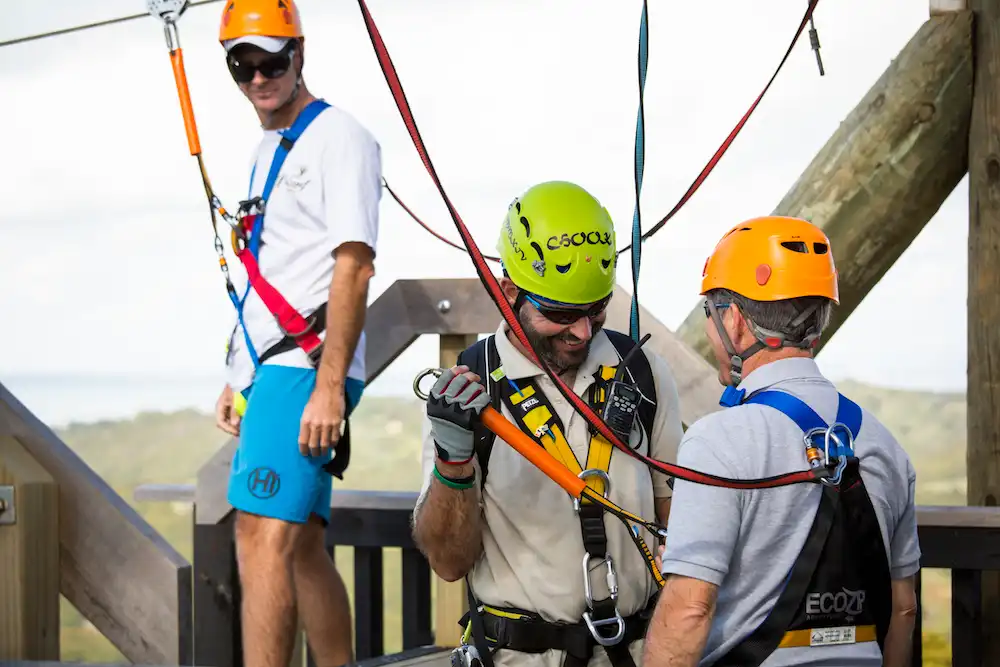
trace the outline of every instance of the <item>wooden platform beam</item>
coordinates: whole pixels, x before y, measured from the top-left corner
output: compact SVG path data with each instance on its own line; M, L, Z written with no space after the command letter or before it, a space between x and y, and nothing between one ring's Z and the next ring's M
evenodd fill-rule
M13 437L0 435L0 664L8 660L58 660L60 656L58 488L51 476L34 460L23 446Z
M60 591L124 656L134 663L188 665L192 658L191 566L172 546L48 427L38 419L0 383L0 436L14 437L56 482L59 498Z
M840 277L841 306L836 308L822 344L827 342L927 224L966 173L968 163L966 147L972 101L972 36L971 12L961 11L934 16L925 22L848 116L776 207L773 213L803 217L822 227L830 238ZM680 337L707 359L712 360L703 329L704 315L699 303L678 330Z
M970 129L968 136L969 176L968 301L967 337L968 373L967 404L967 501L969 505L997 506L1000 502L1000 0L969 0L970 7L975 13L975 57L976 67ZM982 665L1000 664L1000 638L996 631L1000 624L1000 573L984 572L982 578L982 629L990 629L983 641Z

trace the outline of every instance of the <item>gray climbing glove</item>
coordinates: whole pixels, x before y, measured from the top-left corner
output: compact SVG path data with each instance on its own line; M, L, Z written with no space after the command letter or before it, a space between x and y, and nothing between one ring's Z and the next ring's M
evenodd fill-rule
M429 392L427 402L427 412L438 458L448 463L457 464L468 462L472 458L474 450L474 428L478 424L479 414L490 402L490 398L484 386L460 374L456 374L454 369L447 369L438 379Z

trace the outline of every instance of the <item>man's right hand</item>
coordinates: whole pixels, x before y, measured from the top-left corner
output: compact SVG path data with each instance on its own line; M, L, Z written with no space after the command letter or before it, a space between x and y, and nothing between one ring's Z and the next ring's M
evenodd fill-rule
M427 414L431 423L431 431L438 459L452 465L467 463L471 460L474 450L474 427L481 411L490 404L490 398L485 388L479 383L480 377L465 366L456 366L444 372L430 390L427 402Z
M234 395L231 386L226 384L216 404L216 426L227 433L235 437L239 437L241 416L233 409Z

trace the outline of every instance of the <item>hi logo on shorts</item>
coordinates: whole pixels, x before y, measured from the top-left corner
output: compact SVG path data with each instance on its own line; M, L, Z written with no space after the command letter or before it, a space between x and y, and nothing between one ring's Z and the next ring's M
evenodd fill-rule
M258 467L249 474L247 483L247 487L250 494L259 499L268 499L277 494L280 489L280 476L272 469L264 467Z

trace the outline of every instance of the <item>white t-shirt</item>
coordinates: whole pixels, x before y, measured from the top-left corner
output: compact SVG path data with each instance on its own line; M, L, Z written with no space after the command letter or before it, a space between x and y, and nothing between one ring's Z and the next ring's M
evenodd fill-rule
M328 299L335 261L332 252L345 242L362 242L376 250L381 184L381 149L373 135L348 113L331 105L315 117L286 156L267 203L258 261L262 276L305 318ZM236 282L238 297L247 294L243 309L245 326L258 357L285 336L271 313L254 290ZM236 321L227 358L227 379L236 392L252 384L254 369L241 325ZM266 130L256 152L251 197L262 196L272 159L281 137L278 130ZM298 347L266 359L266 364L311 368L307 355ZM365 338L362 332L347 376L365 381Z

